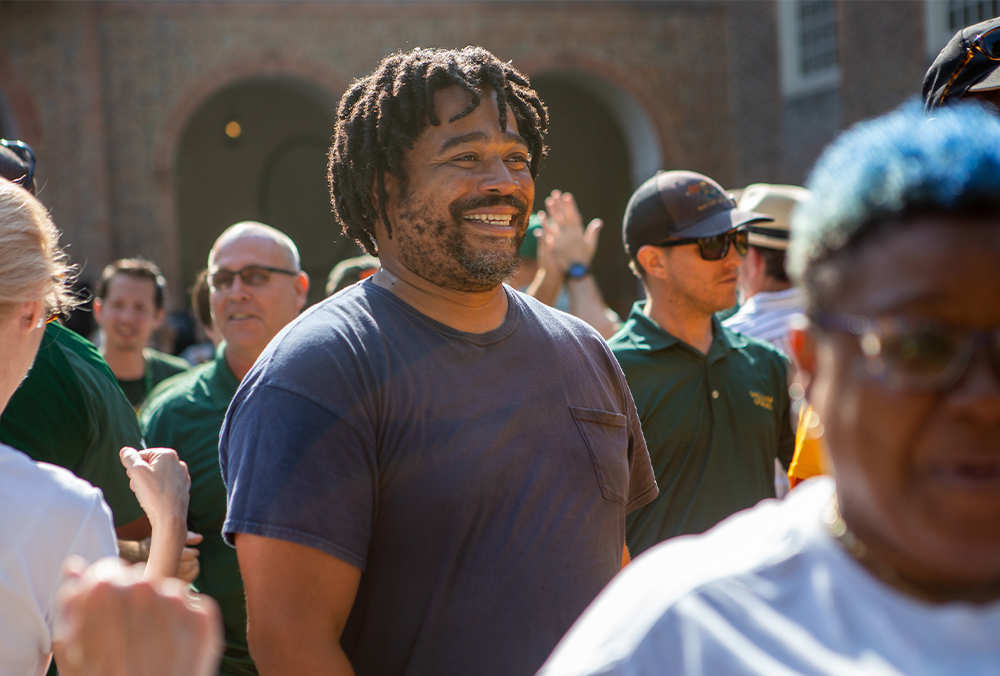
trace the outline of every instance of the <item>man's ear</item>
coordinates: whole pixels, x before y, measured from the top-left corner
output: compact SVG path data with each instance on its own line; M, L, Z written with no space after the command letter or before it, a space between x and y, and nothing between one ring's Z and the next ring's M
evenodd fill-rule
M808 320L802 317L800 321L794 322L788 332L788 342L792 352L792 356L797 367L797 376L800 380L805 392L806 399L808 400L814 377L817 362L815 338L809 326Z
M165 309L161 307L156 309L154 314L153 327L154 331L159 329L165 319ZM95 315L96 313L96 300L95 302Z
M646 272L649 277L661 279L666 278L666 257L663 249L650 245L641 246L635 255L638 262Z
M310 280L308 275L305 271L301 271L296 277L294 281L294 285L296 290L296 309L299 313L305 305L310 284Z
M94 318L97 324L100 325L102 320L103 312L103 300L99 297L95 297L93 307Z

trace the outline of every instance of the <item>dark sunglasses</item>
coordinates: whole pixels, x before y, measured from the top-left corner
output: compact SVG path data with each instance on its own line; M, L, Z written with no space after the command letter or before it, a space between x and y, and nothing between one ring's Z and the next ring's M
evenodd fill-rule
M855 336L866 359L869 374L885 383L889 389L905 392L942 392L954 386L967 370L978 344L985 345L995 372L1000 376L1000 328L988 330L962 330L932 321L898 317L869 318L864 316L820 313L810 320L821 329L846 333Z
M236 271L221 269L208 275L207 279L211 291L227 291L231 289L236 276L239 276L244 286L257 287L265 286L270 282L272 274L299 275L298 271L251 265Z
M729 251L730 245L734 245L738 254L743 257L747 253L749 232L747 228L740 228L720 235L709 237L676 239L666 240L655 245L659 247L669 247L693 244L698 244L702 259L712 261L724 259Z
M989 59L995 61L1000 61L1000 27L996 27L985 33L976 36L961 62L955 70L948 82L942 91L938 103L942 104L951 88L961 72L972 59L977 50Z
M21 141L17 140L0 139L0 145L12 151L20 159L28 165L27 173L18 178L10 180L28 189L33 193L32 184L35 168L35 156L31 147Z

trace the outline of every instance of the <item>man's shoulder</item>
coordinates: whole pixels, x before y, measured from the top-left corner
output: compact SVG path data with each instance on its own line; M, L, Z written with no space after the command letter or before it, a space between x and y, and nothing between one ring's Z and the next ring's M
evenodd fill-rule
M790 363L790 359L784 352L771 342L748 334L723 324L723 330L729 333L729 342L748 358L780 366L782 369L786 369Z
M197 408L207 397L206 381L211 377L217 367L215 360L211 360L165 379L155 386L148 396L147 401L142 410L141 417L143 421L156 414L189 408Z
M148 347L144 354L146 361L150 364L154 371L158 371L162 373L172 375L187 371L192 367L186 360L180 358Z

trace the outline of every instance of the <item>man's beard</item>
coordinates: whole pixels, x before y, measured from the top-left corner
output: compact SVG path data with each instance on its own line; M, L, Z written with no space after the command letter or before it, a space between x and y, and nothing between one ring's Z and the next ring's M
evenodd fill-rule
M518 252L527 229L528 205L513 196L488 197L451 203L447 217L437 218L429 214L430 208L417 203L404 187L399 198L399 223L394 223L393 234L399 240L398 255L400 260L408 269L443 288L465 292L480 292L490 290L515 277L520 264ZM483 236L490 244L481 248L474 247L467 236L467 225L461 215L477 209L494 206L513 206L519 210L511 219L517 230L512 238Z

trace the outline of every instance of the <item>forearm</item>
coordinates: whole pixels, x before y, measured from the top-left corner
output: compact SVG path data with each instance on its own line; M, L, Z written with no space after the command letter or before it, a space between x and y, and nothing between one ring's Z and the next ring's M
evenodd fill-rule
M258 637L252 637L252 628L248 636L251 656L255 662L259 676L300 676L304 674L327 674L331 676L355 676L353 668L338 642L333 643L310 641L306 643L299 641L280 645L276 642L266 641Z
M180 566L181 558L187 535L186 520L178 514L158 520L154 525L148 552L148 558L144 577L148 579L154 577L159 578L176 577Z
M618 329L620 324L612 318L613 313L606 304L593 276L588 274L578 279L568 280L567 286L570 302L570 313L586 322L594 328L606 339L611 337Z
M541 268L526 291L527 295L531 296L540 302L551 307L555 305L561 291L563 283L562 275L542 269Z

